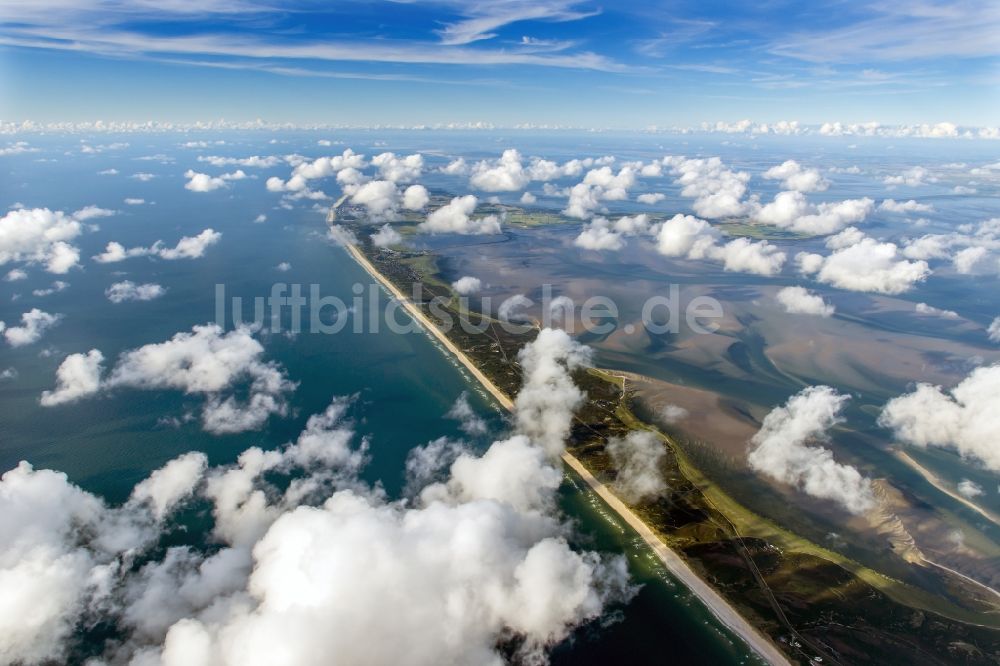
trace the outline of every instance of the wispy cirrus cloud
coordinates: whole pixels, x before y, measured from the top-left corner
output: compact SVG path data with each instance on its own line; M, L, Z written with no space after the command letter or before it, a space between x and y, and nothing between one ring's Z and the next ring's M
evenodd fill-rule
M260 100L255 88L261 82L229 73L244 70L284 78L289 89L311 87L309 93L335 101L344 119L410 124L418 114L422 125L451 121L456 108L440 85L476 86L462 92L489 113L491 123L566 125L597 127L692 124L691 109L715 108L709 115L734 120L728 100L767 99L766 121L785 117L787 108L797 108L803 122L819 123L829 95L836 90L842 115L868 119L873 103L888 108L882 118L897 123L946 118L969 125L990 125L1000 26L1000 8L988 0L946 4L939 0L921 0L901 8L880 0L840 4L834 16L818 14L809 4L742 4L634 2L609 5L590 0L369 0L365 2L322 3L306 0L166 0L11 0L0 4L0 46L28 81L47 76L41 96L13 94L0 102L3 117L53 118L50 110L68 107L40 97L61 97L63 70L41 68L35 52L46 49L53 59L86 59L79 76L97 81L122 80L116 72L126 60L130 71L196 68L198 81L229 80L245 103L191 99L185 109L209 103L228 118L253 104L256 116L315 121L320 112L282 106L275 100ZM130 103L152 118L163 105L156 95L170 95L148 75L135 84L151 88ZM83 118L118 113L104 97L71 107ZM388 92L404 96L421 91L415 107L387 108L382 97ZM497 106L482 90L491 88L511 103ZM620 95L641 96L623 113ZM304 77L329 80L320 93ZM540 90L560 90L560 96L541 97ZM375 85L351 85L352 80L379 82ZM912 117L915 108L928 116Z
M521 50L469 48L459 46L443 48L437 43L390 40L366 42L340 41L275 42L245 35L156 36L135 32L72 27L32 27L10 28L6 35L0 36L0 45L89 52L110 56L127 56L139 54L240 57L249 59L306 60L338 62L375 62L417 64L474 65L529 65L617 72L629 71L630 67L603 55L590 51L567 53L544 53L533 49Z
M444 44L455 45L462 45L493 38L497 36L496 30L512 24L531 20L560 22L575 21L600 14L600 9L577 9L582 3L576 0L495 0L484 2L447 2L439 3L452 7L464 15L461 19L447 24L437 32Z
M499 47L469 47L473 43L494 39L497 30L524 21L569 22L598 14L597 10L576 10L577 0L562 0L467 3L444 2L432 3L445 13L444 27L403 37L358 35L347 38L341 32L334 38L321 30L249 29L242 29L240 19L249 15L264 23L279 21L274 8L264 3L245 0L216 0L206 3L171 0L165 3L104 1L96 4L68 0L28 3L17 1L0 9L0 19L6 26L0 44L39 49L80 51L115 57L192 58L241 58L245 63L270 62L273 73L312 74L298 62L284 68L276 64L285 61L308 61L442 65L526 65L606 71L627 71L628 66L593 51L575 50L576 40L549 40L526 37ZM163 31L147 27L162 20L181 21L178 31ZM233 15L234 25L216 25L202 20L209 15ZM185 64L219 66L216 62L189 59ZM317 14L315 9L304 8L301 15ZM328 20L335 12L327 11L318 14Z
M768 49L771 53L812 62L891 62L913 60L930 60L943 57L1000 57L1000 5L990 0L977 0L961 3L930 1L904 3L876 2L854 10L865 14L836 28L797 31L775 40Z

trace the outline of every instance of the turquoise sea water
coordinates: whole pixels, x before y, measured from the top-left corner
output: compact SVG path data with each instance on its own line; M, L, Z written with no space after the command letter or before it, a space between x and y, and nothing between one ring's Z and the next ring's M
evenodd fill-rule
M323 215L303 206L290 210L275 208L277 197L263 190L264 173L287 174L287 165L271 172L247 171L258 178L235 182L230 189L201 195L184 190L182 172L198 166L190 153L176 148L183 136L126 137L130 147L91 155L77 152L78 137L42 137L43 152L3 161L0 202L5 208L16 203L71 211L92 203L121 213L90 222L96 226L77 239L84 267L59 278L71 284L64 291L40 298L30 294L55 280L35 267L26 281L0 283L0 319L11 323L32 306L64 317L38 344L0 350L0 368L16 368L17 377L0 383L0 469L10 469L20 460L66 472L73 482L114 502L122 501L135 483L168 460L186 451L203 450L214 464L228 463L249 446L273 447L294 439L310 415L322 411L334 396L357 395L351 412L358 433L370 438L371 460L363 476L398 495L403 482L403 466L408 450L442 436L461 437L456 422L443 417L462 391L470 392L475 409L489 419L493 436L506 427L501 413L478 393L476 385L425 334L366 333L262 335L266 359L280 363L298 386L290 400L292 412L287 418L272 418L262 431L224 436L206 435L196 420L175 425L162 420L199 412L200 400L171 391L121 390L55 408L41 408L39 393L53 387L55 370L65 355L97 348L111 361L123 350L162 340L215 318L215 284L225 284L228 296L266 296L275 281L320 285L322 292L350 302L355 284L370 285L372 281L342 250L326 242ZM579 546L629 554L634 580L644 587L628 605L581 629L553 654L555 663L662 663L666 661L741 664L753 659L688 593L669 578L630 532L611 517L592 496L568 482L563 491L563 505L577 525ZM222 240L199 260L170 262L142 257L104 266L88 260L111 239L130 247L162 239L168 246L207 227L223 232ZM103 296L107 285L125 279L163 284L169 292L157 301L113 304ZM255 143L225 149L243 155L304 149L302 145L270 147L258 137L234 140ZM135 207L122 203L125 197L141 197L148 203ZM129 175L146 171L157 176L144 182ZM162 153L175 161L136 159ZM97 175L108 167L120 170L117 176ZM283 261L292 265L284 273L274 268ZM251 222L262 212L269 218L262 224ZM97 136L91 142L109 143L113 139Z

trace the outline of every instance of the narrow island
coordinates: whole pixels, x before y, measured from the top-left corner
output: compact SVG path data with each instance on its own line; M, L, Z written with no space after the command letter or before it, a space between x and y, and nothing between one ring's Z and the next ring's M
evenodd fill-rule
M752 650L773 666L791 663L769 639L750 623L717 592L695 573L687 563L662 540L623 502L603 483L594 476L573 454L568 451L562 454L563 463L575 474L638 534L668 570L704 604L721 623L750 646ZM507 411L513 411L514 403L509 396L499 389L448 336L423 311L419 306L374 266L356 244L347 243L343 246L365 271L390 293L419 324L453 354L491 396Z
M897 662L903 658L915 664L994 664L1000 656L1000 620L993 605L962 597L962 589L946 599L837 554L746 509L708 478L673 438L642 418L624 374L596 367L574 373L574 380L588 398L577 414L563 459L568 474L578 478L641 538L661 563L727 627L768 664L812 663L840 664ZM463 309L449 284L441 277L436 257L428 252L374 246L361 219L338 219L336 203L326 219L349 230L355 239L341 243L352 258L471 374L486 392L504 409L511 410L521 382L516 353L537 334L537 327L511 334L487 314ZM667 451L664 475L671 490L667 497L640 505L628 505L611 490L616 472L605 447L608 439L642 429L657 434ZM486 334L472 334L455 325L445 330L428 303L437 296L453 322L461 315ZM418 303L406 295L419 282L425 297Z

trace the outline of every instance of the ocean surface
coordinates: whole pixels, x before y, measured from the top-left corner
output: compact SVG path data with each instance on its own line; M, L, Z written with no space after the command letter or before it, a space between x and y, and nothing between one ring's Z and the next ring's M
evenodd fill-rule
M402 491L408 451L440 437L468 438L446 414L463 391L491 430L471 443L483 449L508 428L503 415L453 360L424 333L351 332L366 311L373 281L325 236L328 201L288 200L264 187L269 176L287 179L292 167L284 161L268 168L213 165L197 158L302 155L308 159L338 154L348 147L369 156L385 151L423 154L427 165L419 181L434 192L456 196L472 192L467 180L437 171L453 159L495 159L506 147L557 161L614 154L619 163L673 155L720 156L727 167L751 172L751 192L767 203L782 186L759 176L789 158L820 168L832 187L808 196L814 202L866 197L932 204L933 211L898 214L875 210L861 227L871 237L898 242L1000 217L1000 157L995 142L811 137L769 137L592 133L395 131L261 132L27 136L32 152L0 156L0 206L74 211L93 204L116 214L89 220L78 239L82 266L58 277L29 265L26 280L0 282L0 319L11 326L32 307L62 316L35 344L0 349L0 470L23 461L64 472L81 487L119 503L147 473L185 451L205 451L213 465L228 463L249 446L276 447L295 438L310 415L322 411L334 396L353 396L355 430L370 440L371 459L362 476L395 497ZM600 255L573 247L581 222L548 227L509 229L500 237L418 237L411 242L440 253L447 276L480 275L495 303L516 293L536 297L540 284L552 284L559 294L612 296L621 309L615 333L590 339L601 365L636 372L679 386L711 391L758 419L806 385L825 383L853 397L827 446L871 478L888 478L913 498L915 521L933 513L943 530L957 529L979 553L954 563L990 579L1000 548L1000 528L937 490L893 455L892 439L875 421L880 407L921 380L952 387L978 365L1000 362L1000 351L984 331L1000 310L995 274L961 275L941 261L932 262L935 274L903 295L881 296L845 291L797 276L791 260L780 276L764 277L724 271L718 264L664 258L641 243ZM98 348L111 363L122 351L157 342L217 319L217 284L225 289L225 327L233 329L232 298L241 298L244 320L253 319L253 299L267 297L276 283L299 284L353 305L359 290L365 297L338 334L293 333L287 312L274 331L269 320L257 337L265 347L264 360L280 363L296 384L288 417L272 417L261 431L219 436L204 433L196 417L202 400L173 391L119 389L57 408L41 408L38 396L54 386L56 368L66 355ZM566 482L562 499L582 547L627 553L640 591L632 601L579 630L552 654L555 663L661 663L666 660L741 664L753 659L590 494ZM727 327L719 337L678 339L682 353L620 335L625 323L635 321L645 299L673 284L687 297L710 294L724 305ZM842 528L821 502L793 501L743 471L746 437L726 444L734 464L712 470L740 500L819 541ZM908 451L952 487L968 479L984 490L974 501L1000 512L996 474L944 449ZM223 238L199 259L171 261L142 256L106 265L90 260L112 240L129 247L173 244L210 227ZM689 212L691 203L670 175L639 179L628 201L610 202L613 214ZM838 308L829 319L787 315L772 303L775 289L802 283ZM168 292L154 301L111 303L104 290L121 280L162 284ZM188 168L214 175L241 167L248 177L201 194L184 188ZM553 191L531 182L538 209L559 212L578 177L558 180ZM819 238L774 241L784 252L825 251ZM889 178L919 166L927 170L921 182L886 185ZM917 302L959 313L957 320L914 313ZM652 207L634 201L639 192L664 192L667 199ZM311 183L335 199L341 190L331 177ZM516 205L522 192L475 194ZM852 556L865 557L847 538L835 547Z
M503 416L456 363L425 334L401 335L388 330L353 334L349 326L339 334L289 333L286 320L279 331L261 333L265 360L280 363L297 385L288 418L272 417L261 431L215 437L186 416L199 410L200 400L172 391L118 390L53 409L39 406L40 392L53 387L56 368L66 355L97 348L110 360L125 350L168 339L176 333L216 320L216 284L224 284L227 297L242 296L247 306L254 297L267 296L275 282L317 284L323 293L351 302L354 286L373 283L345 252L325 239L324 213L307 203L284 210L264 187L266 175L287 176L288 165L266 170L245 169L252 177L217 192L195 193L183 189L185 169L211 170L194 159L199 154L331 154L345 147L318 148L316 134L252 133L219 137L168 135L30 137L38 152L0 158L0 206L46 207L69 212L93 204L119 213L87 222L91 227L74 242L81 249L83 267L57 277L29 267L27 280L0 283L0 319L12 324L32 306L63 317L36 345L0 348L0 370L13 367L17 376L0 381L0 469L9 470L21 460L63 472L83 488L118 503L149 472L185 451L205 451L212 465L230 463L248 446L276 447L295 438L310 415L322 411L334 396L356 396L350 413L358 433L369 438L371 459L362 476L397 497L403 486L407 451L440 437L464 437L456 421L444 417L459 395L468 391L473 407L490 423L490 433L473 443L483 448L507 427ZM553 650L555 664L696 662L719 664L751 663L757 660L656 563L634 535L588 494L568 481L561 496L566 512L577 525L576 541L581 547L628 553L634 582L643 586L632 601L577 631L570 640ZM130 247L162 240L169 246L210 226L223 236L201 259L172 261L139 257L112 265L90 261L111 239ZM361 152L431 150L450 139L455 152L465 151L483 136L363 134L332 137ZM103 294L111 282L161 283L168 292L156 301L113 304ZM179 146L187 140L225 139L226 144L197 151ZM64 290L41 297L31 292L48 288L56 278L70 283ZM142 198L143 205L124 204L125 198Z

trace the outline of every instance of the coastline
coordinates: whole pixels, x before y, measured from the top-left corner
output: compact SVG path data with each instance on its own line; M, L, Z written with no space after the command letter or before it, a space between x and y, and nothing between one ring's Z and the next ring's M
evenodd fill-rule
M952 499L962 504L996 525L1000 526L1000 517L975 503L951 490L936 474L919 463L905 451L897 450L895 453L896 457L922 476L929 484Z
M976 512L996 525L1000 526L1000 519L997 515L954 492L946 485L944 481L933 472L919 463L905 451L897 450L895 453L896 457L922 476L929 483L936 489L956 501ZM1000 592L987 585L976 580L954 569L926 558L922 556L921 561L957 576L999 598Z
M764 634L746 620L742 615L705 581L672 549L659 539L649 527L604 484L591 474L575 456L565 451L561 456L564 463L594 491L606 505L630 526L639 535L668 571L696 596L699 600L721 623L742 640L762 659L773 666L790 666L791 662ZM344 248L363 269L395 298L412 317L453 355L506 410L512 411L515 403L480 371L468 356L460 349L428 318L419 307L377 269L354 243L343 243Z

